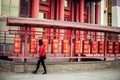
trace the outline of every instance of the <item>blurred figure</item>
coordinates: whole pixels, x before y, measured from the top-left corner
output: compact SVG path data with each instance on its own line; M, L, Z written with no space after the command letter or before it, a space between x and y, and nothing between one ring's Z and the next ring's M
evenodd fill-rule
M36 74L37 74L37 72L40 66L40 64L41 62L44 70L45 71L41 74L47 74L46 67L44 60L46 59L46 55L44 51L45 49L45 45L44 45L42 40L40 40L38 41L39 45L39 49L38 54L39 52L38 62L37 63L36 70L31 73Z

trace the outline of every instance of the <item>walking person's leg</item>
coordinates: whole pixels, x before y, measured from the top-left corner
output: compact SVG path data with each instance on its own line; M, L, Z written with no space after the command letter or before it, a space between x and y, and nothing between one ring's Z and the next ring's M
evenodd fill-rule
M42 65L44 70L43 74L47 74L46 67L46 66L44 62L44 60L42 60Z
M38 60L36 68L36 70L32 72L35 74L36 74L40 66L40 62L42 61Z

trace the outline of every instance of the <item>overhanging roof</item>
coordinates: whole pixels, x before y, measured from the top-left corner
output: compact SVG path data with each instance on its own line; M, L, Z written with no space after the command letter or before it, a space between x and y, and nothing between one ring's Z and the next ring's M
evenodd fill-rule
M63 21L49 20L44 20L29 18L18 18L14 17L16 18L8 17L7 20L7 25L10 26L17 26L28 27L32 27L47 28L52 28L67 29L76 29L85 30L94 31L105 32L120 33L120 28L116 27L111 27L96 25L87 24L76 22Z

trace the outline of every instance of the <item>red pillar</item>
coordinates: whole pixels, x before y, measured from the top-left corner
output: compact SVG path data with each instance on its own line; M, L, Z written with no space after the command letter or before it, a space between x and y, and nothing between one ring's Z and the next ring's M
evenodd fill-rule
M87 5L87 23L90 23L90 2L88 2ZM89 33L90 35L90 31L86 31L85 33L85 37L87 40L89 35L90 37Z
M27 48L28 46L27 45L28 41L27 43L28 35L28 27L25 27L25 35L24 33L25 37L24 40L25 38L24 47L24 57L27 57ZM24 62L26 62L26 58L24 58Z
M50 15L49 19L54 20L54 8L55 4L54 6L54 0L50 0ZM52 42L51 39L53 37L49 36L53 34L51 33L55 30L53 29L51 29L47 28L46 30L48 35L49 42Z
M87 23L90 23L90 6L87 6Z
M83 23L84 23L84 0L79 0L79 21ZM80 34L83 34L84 32L85 31L80 31ZM80 35L81 38L83 35Z
M60 12L59 16L59 20L64 20L64 0L60 0L60 7L59 5L60 11L58 12Z
M79 17L80 21L80 22L84 22L84 0L79 0L79 8L80 6L79 10L79 14L80 16L79 15L80 19Z
M96 2L95 5L95 24L99 24L99 2Z
M71 10L72 8L71 12L72 16L71 21L75 22L74 21L74 10L75 6L74 8L74 2L72 2L71 7L72 7Z
M95 24L99 24L99 2L96 2L95 5ZM99 40L98 39L98 32L95 32L95 41Z
M50 10L51 10L50 13L51 11L50 17L51 15L50 19L54 20L54 0L51 0L50 4L51 2L51 7Z
M39 18L39 0L32 0L32 1L31 14L31 18Z
M59 12L60 14L59 9L59 4L60 6L59 2L60 4L60 0L57 0L57 1L56 5L57 4L56 8L57 6L56 10L57 8L56 12L57 16L56 15L56 20L59 20Z
M32 0L31 15L31 18L39 18L39 0ZM35 29L36 28L31 28L31 30L33 34L31 36L32 38L35 30Z
M79 4L76 4L76 22L79 22Z
M59 20L65 21L64 20L64 0L59 0L59 15L56 16L59 16ZM63 37L60 37L60 33L63 33L65 31L63 30L58 30L58 34L59 38L61 38Z

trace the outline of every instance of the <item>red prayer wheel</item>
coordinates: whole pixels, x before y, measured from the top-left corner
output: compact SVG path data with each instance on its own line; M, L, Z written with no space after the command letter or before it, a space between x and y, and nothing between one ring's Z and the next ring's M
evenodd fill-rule
M22 52L22 42L21 38L14 38L14 53L17 54L21 54Z

